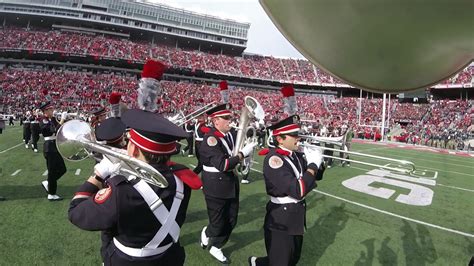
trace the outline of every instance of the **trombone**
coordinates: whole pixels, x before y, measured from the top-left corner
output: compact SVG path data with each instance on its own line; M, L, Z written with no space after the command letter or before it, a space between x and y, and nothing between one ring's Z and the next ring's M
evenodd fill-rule
M214 101L200 108L185 116L183 120L178 123L177 125L181 127L183 125L189 121L194 119L200 116L205 113L209 110L215 107L216 102Z
M409 174L413 173L416 169L414 163L406 160L402 160L379 156L362 153L359 152L347 151L344 141L343 142L344 137L330 138L318 137L306 135L298 135L303 139L324 144L331 144L341 146L342 149L338 149L327 147L314 145L307 142L300 142L299 146L303 147L314 148L316 147L324 151L324 150L333 151L346 154L350 154L358 156L380 160L384 160L391 163L385 165L372 163L344 158L323 154L323 158L331 158L337 160L366 165L403 173L405 174ZM392 162L404 167L389 166Z
M58 131L56 141L57 148L62 157L71 161L80 161L90 156L90 151L92 151L103 154L105 156L113 157L111 161L116 162L118 161L121 164L120 171L140 178L149 183L162 188L168 187L168 183L164 176L158 171L147 163L125 154L111 147L97 143L91 128L88 123L80 120L70 120L62 125Z
M180 111L176 114L170 117L168 117L168 120L180 127L187 123L188 122L200 116L205 113L212 108L214 108L216 103L215 101L212 102L198 109L187 115L184 115L182 111Z

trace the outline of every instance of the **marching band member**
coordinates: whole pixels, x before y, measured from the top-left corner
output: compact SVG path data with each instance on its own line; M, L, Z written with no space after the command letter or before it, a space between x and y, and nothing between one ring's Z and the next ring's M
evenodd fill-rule
M66 172L66 167L63 159L59 153L56 146L56 133L67 118L67 112L62 113L60 122L57 121L53 114L54 108L51 102L47 101L38 108L43 112L43 118L40 123L41 132L44 138L43 153L46 160L46 164L48 172L48 176L47 180L43 181L42 185L48 194L48 200L53 201L62 200L62 198L56 194L57 188L57 180L63 176Z
M107 114L107 110L103 107L102 106L92 110L91 114L92 116L90 122L92 128L95 129L100 123L106 119Z
M30 126L31 118L31 112L29 111L27 111L25 117L21 118L24 120L23 123L23 140L25 144L25 148L28 149L29 147L29 143L31 136L31 130Z
M293 115L276 123L269 127L272 131L274 148L262 150L260 154L265 156L263 172L267 194L271 197L266 207L266 213L264 225L264 233L267 256L263 257L249 257L249 265L296 265L299 260L301 253L305 228L306 206L305 197L311 190L317 186L316 180L321 180L324 171L322 154L319 148L305 148L304 154L297 151L298 135L300 128L298 115Z
M182 150L183 157L186 151L188 151L188 157L193 157L193 151L194 141L193 143L194 138L193 137L195 129L194 128L195 126L193 121L188 121L183 125L183 129L188 133L188 137L186 139L187 144Z
M138 92L138 102L141 110L128 110L120 118L130 129L130 140L127 146L128 155L150 164L165 177L169 185L165 188L160 188L133 175L127 176L117 174L120 166L105 159L95 166L95 175L89 178L77 191L70 205L69 218L72 223L85 230L101 230L108 233L102 239L102 257L105 265L183 265L185 260L185 252L179 241L180 230L185 220L192 189L198 189L203 185L197 175L187 168L170 161L171 155L177 153L177 140L186 138L186 132L159 114L154 113L156 105L155 99L159 86L159 81L166 67L158 61L148 60L144 66Z
M197 174L201 173L203 167L200 154L200 147L203 140L205 134L210 131L210 128L206 126L205 117L204 114L201 115L197 117L197 121L194 127L195 150L195 151L197 162L197 166L192 170Z
M222 252L222 248L228 240L232 231L236 224L237 220L239 205L239 180L233 171L237 164L245 158L250 155L257 143L249 143L241 149L237 156L232 156L235 147L236 135L236 131L231 129L230 125L231 117L230 104L221 104L207 111L207 114L211 119L213 127L204 137L203 141L200 146L200 154L203 165L203 172L202 176L203 186L209 220L209 224L203 228L201 232L200 245L204 248L208 248L210 254L221 263L229 263L228 259Z
M41 120L42 114L41 110L37 109L35 111L30 123L31 132L32 148L34 152L38 152L38 146L37 144L38 142L41 129L40 128L40 124L39 124Z

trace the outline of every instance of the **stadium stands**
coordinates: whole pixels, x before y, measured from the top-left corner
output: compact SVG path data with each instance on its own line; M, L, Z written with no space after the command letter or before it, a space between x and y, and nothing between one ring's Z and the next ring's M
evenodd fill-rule
M58 109L74 112L79 109L83 112L87 112L101 104L100 95L104 93L108 95L114 90L123 93L123 101L130 106L135 106L137 79L134 75L82 72L58 69L49 70L39 69L26 69L9 67L4 69L0 74L0 83L3 89L3 96L2 101L5 106L9 106L11 113L20 113L28 109L36 108L43 99L43 95L38 92L49 88L51 97L61 103ZM390 126L401 122L405 137L399 140L406 142L444 147L441 140L457 139L461 140L467 137L466 131L471 122L468 111L473 105L473 101L451 100L436 100L428 104L399 103L392 98L388 112L390 116ZM297 99L302 119L313 121L313 129L318 132L317 127L333 122L335 127L340 127L344 124L351 126L355 132L360 132L360 137L372 139L376 128L359 126L358 107L359 99L350 97L337 98L331 97L322 97L312 94L298 94ZM161 101L160 112L167 114L181 109L185 114L194 110L197 106L220 100L218 89L206 84L185 82L163 81L162 85L166 94ZM236 111L241 109L244 96L249 95L254 97L260 102L267 113L267 122L277 115L282 116L282 103L281 94L277 91L270 91L252 90L244 88L232 88L231 92L230 101ZM382 99L362 99L361 124L370 125L380 124ZM271 61L271 65L277 61ZM434 139L439 140L434 143Z
M20 49L30 51L51 51L72 54L85 55L105 58L122 59L134 61L143 61L150 57L159 58L175 68L184 68L194 70L199 70L236 76L240 76L288 82L304 82L310 84L322 84L329 85L344 84L340 80L315 67L309 61L298 59L284 59L258 55L245 55L241 57L233 57L225 55L217 55L195 51L188 51L177 48L142 42L134 42L128 39L106 36L57 31L48 31L36 29L27 30L22 28L8 27L0 29L0 37L3 41L0 49ZM470 66L456 75L441 84L471 84L474 73L474 66Z

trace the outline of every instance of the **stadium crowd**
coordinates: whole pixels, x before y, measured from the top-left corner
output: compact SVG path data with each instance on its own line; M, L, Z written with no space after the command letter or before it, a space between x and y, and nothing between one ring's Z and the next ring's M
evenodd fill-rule
M314 84L343 84L343 82L319 69L306 60L294 59L275 58L270 56L252 55L245 54L241 57L235 57L224 55L216 55L195 50L189 51L177 48L143 42L135 42L128 39L115 37L82 33L8 27L0 28L1 49L16 49L27 50L30 54L36 51L47 52L58 52L64 54L87 55L96 58L109 58L136 61L144 61L150 57L159 59L176 68L183 68L193 70L201 70L232 75L291 82L304 82ZM471 84L474 73L474 66L471 66L441 84Z
M52 70L15 68L4 68L0 74L0 82L3 92L1 103L9 108L8 113L20 115L28 110L32 110L40 104L48 93L57 102L62 104L56 107L62 111L87 113L101 105L107 105L107 97L113 90L123 94L122 101L130 107L136 107L137 76L123 74L82 72L59 69ZM467 138L467 129L471 122L469 114L473 105L472 101L452 100L435 100L428 104L399 103L395 98L387 104L389 125L400 129L400 135L396 139L403 142L441 147L462 149L462 140ZM331 125L336 129L345 125L351 127L358 137L372 139L379 133L377 128L369 126L380 124L381 118L382 99L362 99L347 97L338 98L331 96L322 97L314 94L306 94L298 93L297 100L302 118L313 133L319 134L322 128ZM215 86L201 83L161 81L165 94L159 101L161 113L172 115L179 109L185 114L191 113L199 106L220 101L219 89ZM261 103L267 114L267 121L283 115L282 96L278 90L272 91L231 87L230 102L236 111L242 108L244 96L248 95L254 97ZM358 115L360 101L362 105L360 119Z

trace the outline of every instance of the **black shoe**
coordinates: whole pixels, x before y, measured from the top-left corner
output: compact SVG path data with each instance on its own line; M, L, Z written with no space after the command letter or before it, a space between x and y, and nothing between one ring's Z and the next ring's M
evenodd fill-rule
M7 199L4 197L0 196L0 201L5 201Z

